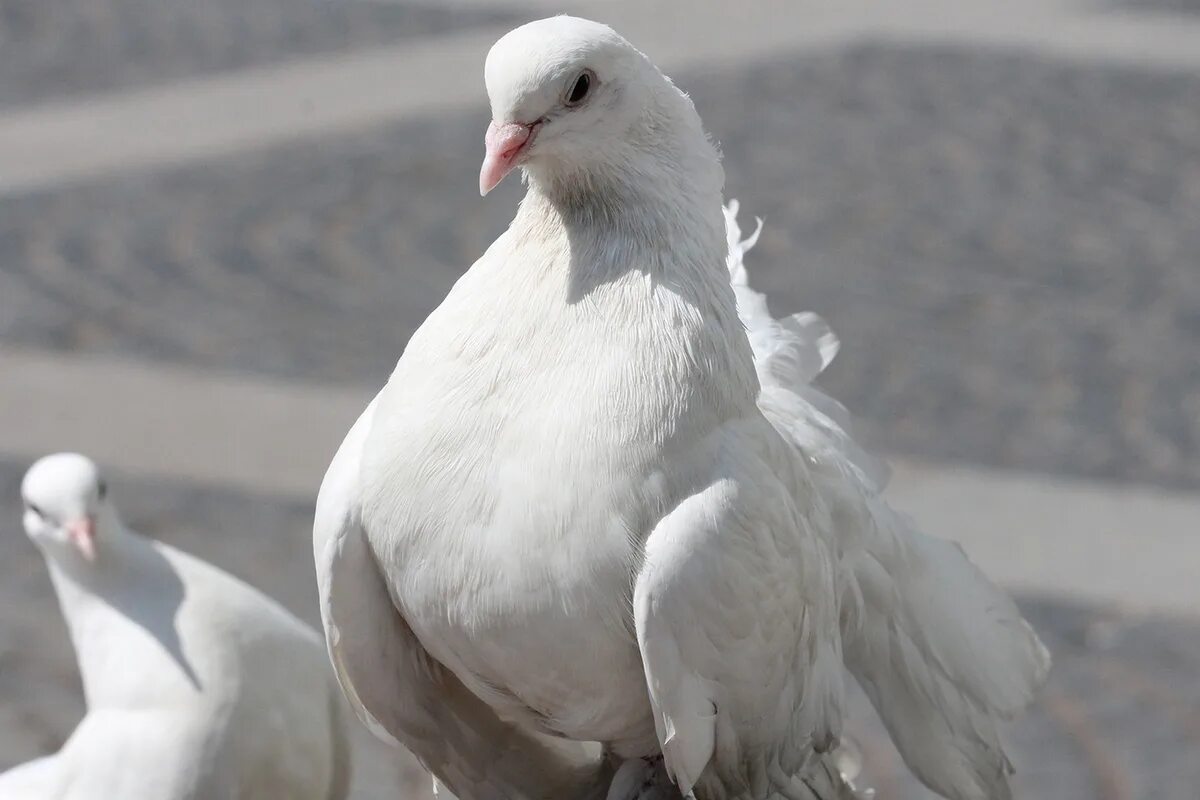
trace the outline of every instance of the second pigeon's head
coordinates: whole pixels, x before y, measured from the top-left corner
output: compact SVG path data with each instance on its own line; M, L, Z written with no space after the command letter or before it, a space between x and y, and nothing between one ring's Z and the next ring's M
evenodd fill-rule
M105 524L113 518L106 485L95 464L85 456L74 453L59 453L41 458L26 473L21 488L24 509L23 522L26 533L47 555L58 557L65 555L81 558L90 563L97 559L97 540L107 534L113 526Z
M585 170L628 160L632 140L678 136L681 127L698 133L703 146L708 146L690 101L637 49L606 25L570 16L559 16L528 23L506 34L491 48L485 63L485 79L493 118L485 138L486 153L480 176L480 192L485 195L516 167L524 167L533 174Z

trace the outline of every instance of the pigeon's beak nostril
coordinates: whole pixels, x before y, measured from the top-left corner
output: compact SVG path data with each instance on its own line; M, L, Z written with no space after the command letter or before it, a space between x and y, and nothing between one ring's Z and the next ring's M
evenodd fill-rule
M95 546L95 522L93 517L89 515L69 522L64 526L70 540L84 558L89 561L95 560L96 553Z
M540 126L539 122L529 124L517 123L498 124L494 121L489 126L485 138L485 155L480 174L480 193L485 196L502 181L505 176L521 163L523 157L533 143L537 131Z

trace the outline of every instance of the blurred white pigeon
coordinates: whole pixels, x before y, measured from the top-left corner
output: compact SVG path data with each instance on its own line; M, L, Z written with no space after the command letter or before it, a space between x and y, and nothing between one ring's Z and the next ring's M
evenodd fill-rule
M143 538L123 527L94 463L79 454L56 454L37 461L22 483L25 530L45 556L78 659L87 707L86 715L59 752L0 775L0 796L6 800L108 800L112 798L152 798L156 800L344 800L350 777L349 751L337 691L317 634L260 592L210 565L166 545Z
M58 759L54 756L46 756L19 765L0 774L0 798L7 800L56 800L62 796L61 787L62 774L58 767Z
M722 216L723 171L692 104L647 58L605 25L557 16L517 28L492 47L485 68L492 113L479 185L484 194L520 165L530 186L514 221L414 334L387 385L349 433L328 471L318 502L314 540L327 641L342 687L374 730L405 744L461 799L620 798L652 795L658 757L681 793L705 800L789 800L851 796L830 754L841 733L845 666L866 689L912 769L933 789L956 800L1007 799L1010 767L997 737L997 720L1026 706L1049 666L1049 656L1011 601L976 571L956 546L920 535L879 497L885 474L849 439L840 406L809 385L837 349L833 334L811 314L776 321L746 282L736 223ZM537 735L602 742L607 756L597 764L578 763Z

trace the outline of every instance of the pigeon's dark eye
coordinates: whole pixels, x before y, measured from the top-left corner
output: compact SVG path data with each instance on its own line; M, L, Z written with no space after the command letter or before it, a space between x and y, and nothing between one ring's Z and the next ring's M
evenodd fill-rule
M581 103L588 95L594 82L594 75L589 69L579 75L568 94L566 100L567 106L575 106Z
M46 515L40 508L31 502L27 502L26 505L27 509L32 512L39 517L44 519Z
M107 492L107 485L105 481L102 480L98 482L97 489L97 498L100 500L104 500Z

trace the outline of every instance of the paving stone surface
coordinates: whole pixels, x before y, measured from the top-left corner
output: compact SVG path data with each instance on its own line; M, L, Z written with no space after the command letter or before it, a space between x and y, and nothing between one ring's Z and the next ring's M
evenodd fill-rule
M430 36L469 27L515 21L518 17L494 8L453 8L432 0L426 3L403 0L3 0L0 4L0 107L135 87L295 58Z
M1196 13L1200 13L1200 0L1117 0L1112 4L1125 10L1143 12Z
M1191 488L1200 486L1200 191L1200 76L1075 65L989 51L868 45L681 78L724 150L729 192L768 223L750 270L778 310L813 309L829 318L845 344L825 383L858 415L873 446L924 457ZM318 380L382 383L414 327L511 218L520 189L515 180L484 201L473 191L487 109L438 118L149 174L126 175L0 201L0 336L22 343L79 351L113 353Z
M750 270L777 310L814 309L831 319L845 346L825 382L858 416L871 446L921 457L1197 489L1200 476L1200 76L1077 63L974 47L865 44L678 76L724 149L729 191L768 223ZM188 166L113 177L0 199L0 341L317 381L380 384L415 326L510 219L521 191L514 181L483 201L474 190L487 111L483 108ZM509 12L358 0L0 0L0 107L134 87L307 55L344 51L511 19ZM1010 730L1019 797L1064 800L1195 800L1200 770L1200 624L1028 597L1021 600L1057 658L1050 684L1034 709ZM0 460L0 769L58 747L83 711L74 661L40 556L19 530L17 488L24 465ZM115 476L112 485L130 523L246 578L315 624L309 503ZM925 800L861 700L850 730L881 800ZM406 798L426 798L428 782L408 761L375 755L356 798L388 796L395 780ZM1196 0L1126 0L1123 11L1196 12Z

